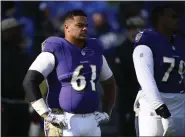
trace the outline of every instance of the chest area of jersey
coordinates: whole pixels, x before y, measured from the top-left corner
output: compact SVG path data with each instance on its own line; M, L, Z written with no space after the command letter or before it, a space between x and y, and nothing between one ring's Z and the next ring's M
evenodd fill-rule
M155 69L157 72L162 81L167 81L171 79L172 81L176 81L178 78L181 83L185 73L185 52L183 48L182 47L181 49L182 45L175 44L173 45L167 42L160 42L157 51L157 47L155 50L154 56L155 68Z
M98 53L94 50L89 48L86 48L82 50L70 49L69 47L68 49L64 49L63 55L61 52L61 55L63 56L59 56L57 60L58 60L58 64L56 68L57 72L58 78L60 81L69 81L74 77L83 77L86 81L90 81L93 78L95 80L98 78L101 70L102 64L102 55Z

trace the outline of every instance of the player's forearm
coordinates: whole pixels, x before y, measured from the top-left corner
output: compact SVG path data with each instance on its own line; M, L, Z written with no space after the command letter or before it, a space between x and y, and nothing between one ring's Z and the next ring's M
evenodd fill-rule
M23 83L23 87L27 97L30 102L34 102L40 99L41 97L42 99L42 97L39 86L42 82L44 79L44 77L38 72L34 70L28 70L28 71L24 79Z
M39 86L42 82L44 80L44 76L40 73L38 71L32 70L28 70L28 71L23 82L23 87L27 97L32 106L39 115L44 117L45 115L48 111L48 109L42 97Z
M116 98L116 83L114 78L112 75L112 77L105 81L101 82L101 84L103 88L104 92L103 105L103 112L105 112L110 115L111 115L111 112L115 102Z
M53 70L55 65L55 59L54 55L48 52L43 52L38 55L38 56L32 64L29 69L27 73L23 82L23 87L26 93L27 97L30 102L32 106L39 115L45 117L45 113L46 115L48 111L49 111L43 98L42 97L41 92L39 86L45 79Z

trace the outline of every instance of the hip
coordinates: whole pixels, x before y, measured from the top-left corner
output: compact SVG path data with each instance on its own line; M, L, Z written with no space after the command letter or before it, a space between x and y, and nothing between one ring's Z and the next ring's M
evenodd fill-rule
M173 117L180 117L185 118L185 94L173 93L160 93L161 96L163 101L167 106L170 112ZM155 111L152 107L147 100L147 98L144 92L142 91L140 91L137 96L137 97L135 101L134 108L135 112L145 115L151 116L155 116L158 117L158 116Z

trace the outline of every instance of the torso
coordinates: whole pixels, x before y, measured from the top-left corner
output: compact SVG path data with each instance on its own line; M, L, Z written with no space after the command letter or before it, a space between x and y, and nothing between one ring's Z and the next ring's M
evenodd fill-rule
M71 113L78 113L82 114L87 113L91 113L97 110L99 106L99 97L98 95L96 83L98 82L102 65L102 54L101 50L98 49L98 46L95 40L88 40L87 43L86 47L82 49L78 48L70 43L63 39L62 42L61 46L57 52L55 52L56 62L56 68L52 73L56 72L55 75L57 77L60 89L59 96L55 97L55 98L59 97L59 106L65 111ZM52 83L52 78L48 77L48 84Z
M184 40L179 38L180 37L175 38L175 40L173 44L170 42L163 36L156 32L151 30L147 30L146 32L144 31L142 35L143 38L142 38L141 42L137 42L149 46L152 51L154 60L154 75L158 88L160 92L169 93L179 93L184 90L183 78L185 71L185 44Z

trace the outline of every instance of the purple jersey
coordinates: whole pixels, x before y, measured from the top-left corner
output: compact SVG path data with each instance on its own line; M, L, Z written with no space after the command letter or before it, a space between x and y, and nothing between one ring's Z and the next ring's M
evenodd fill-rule
M65 111L71 113L81 114L87 113L91 113L98 110L99 106L99 98L97 88L97 83L99 79L103 61L102 58L102 51L101 47L96 39L87 39L85 48L81 49L73 45L64 39L57 37L50 37L44 41L43 45L44 45L42 52L48 52L52 53L55 57L55 68L53 72L49 75L47 79L49 87L49 93L47 99L48 106L52 108L61 107Z
M136 38L135 39L135 46L141 45L145 45L149 46L153 53L154 63L154 77L157 85L160 92L171 93L179 93L184 90L183 79L185 71L185 41L179 37L175 36L174 37L174 42L169 42L167 38L158 33L154 30L150 29L152 30L145 30L137 34Z

